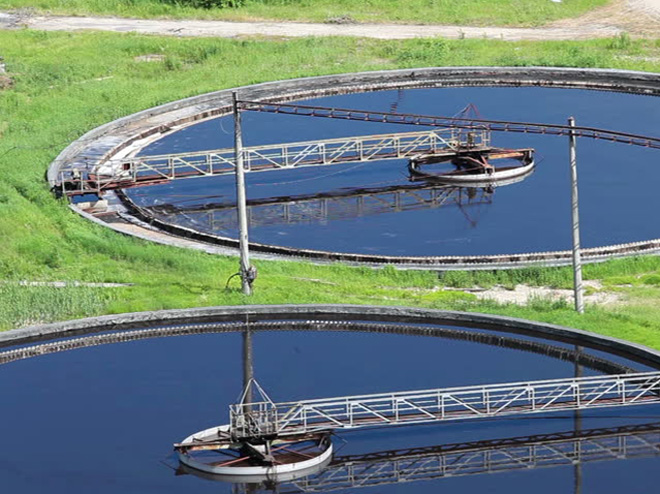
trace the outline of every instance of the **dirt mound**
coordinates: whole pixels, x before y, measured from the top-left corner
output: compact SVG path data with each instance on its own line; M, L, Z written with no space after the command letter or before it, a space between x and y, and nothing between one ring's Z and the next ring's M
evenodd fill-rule
M615 0L606 6L587 13L577 18L559 20L548 25L550 27L575 29L579 31L588 28L596 29L600 27L615 27L634 36L653 37L660 37L660 0Z
M8 89L12 87L14 83L12 78L10 76L6 75L2 74L4 75L0 75L0 90Z

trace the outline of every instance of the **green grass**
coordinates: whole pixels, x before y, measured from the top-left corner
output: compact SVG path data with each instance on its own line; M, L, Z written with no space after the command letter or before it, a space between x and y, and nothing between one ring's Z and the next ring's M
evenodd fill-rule
M660 285L660 258L651 257L623 260L585 267L585 277L602 279L608 289L618 291L628 302L616 308L590 308L584 316L575 315L567 303L536 300L527 308L480 301L467 292L439 290L444 284L459 287L528 284L570 287L570 269L532 269L517 271L466 273L401 272L391 269L351 268L340 264L324 266L290 262L256 262L260 273L252 299L243 297L235 278L226 292L226 279L237 270L237 259L175 249L121 236L78 217L50 193L43 176L49 164L68 143L99 124L155 105L217 89L276 79L373 69L444 65L547 65L627 68L660 71L660 42L653 40L604 40L584 42L509 43L480 40L434 40L382 41L358 39L236 40L194 39L100 33L49 33L27 31L0 31L0 55L4 57L14 87L0 91L0 278L10 283L0 284L0 329L69 318L140 310L248 303L345 303L416 306L499 313L569 325L639 341L660 348ZM133 283L127 287L105 289L81 287L26 287L15 284L21 280ZM142 62L137 57L150 54L163 55L164 61Z
M185 6L185 2L171 0L0 0L0 9L35 9L39 12L48 12L58 14L91 15L116 15L130 17L151 18L155 17L242 20L270 19L321 22L345 21L377 23L384 22L400 22L430 24L534 26L562 18L575 17L587 11L607 4L609 0L566 0L560 4L547 0L469 0L408 0L245 0L244 6L236 8L199 9Z
M573 287L573 271L570 266L560 268L528 268L516 270L484 271L464 272L466 271L447 272L440 275L440 281L446 286L458 288L480 287L487 288L497 285L512 288L518 284L525 284L567 289ZM583 274L586 279L594 279L601 280L609 287L620 285L643 285L660 286L660 257L644 256L614 260L604 263L588 264L583 267Z
M0 328L9 328L51 322L56 314L56 319L71 319L83 317L91 313L100 314L106 310L122 288L103 289L80 286L74 286L61 288L49 286L22 286L12 283L0 284Z

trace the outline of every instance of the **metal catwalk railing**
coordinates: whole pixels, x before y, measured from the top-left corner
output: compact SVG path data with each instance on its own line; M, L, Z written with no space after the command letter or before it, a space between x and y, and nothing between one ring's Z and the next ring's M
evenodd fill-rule
M379 486L396 483L430 480L448 477L488 474L547 467L568 466L593 462L660 456L660 424L649 424L551 434L421 448L335 458L331 465L317 474L284 484L277 489L281 494L300 492L325 492L343 489Z
M433 153L450 152L460 145L468 145L466 132L455 129L438 129L429 131L372 135L299 142L282 143L244 148L244 164L246 171L255 171L358 162L377 161L408 158L421 153ZM71 168L63 167L60 173L60 181L65 192L105 189L195 177L220 175L234 172L235 166L234 148L227 148L191 153L145 156L106 161L100 164L93 161L81 168ZM490 134L486 131L470 132L469 145L477 150L490 147Z
M248 405L241 403L230 405L230 433L237 438L297 435L323 431L465 419L485 418L525 414L533 414L580 409L639 405L647 403L660 403L660 372L561 379L389 393L278 403L266 400Z

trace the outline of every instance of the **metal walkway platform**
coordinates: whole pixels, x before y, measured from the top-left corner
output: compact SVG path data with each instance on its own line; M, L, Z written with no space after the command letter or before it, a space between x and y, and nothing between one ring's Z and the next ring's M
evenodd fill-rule
M650 403L660 403L660 371L636 374L612 375L474 386L343 397L283 403L274 403L267 398L263 401L249 404L242 403L230 405L230 434L237 439L302 435L323 431L456 420L554 412L571 410L640 405Z
M438 129L416 132L355 136L351 137L298 142L281 143L243 148L245 172L250 172L301 167L410 158L421 153L445 153L449 156L455 154L454 149L467 145L467 133L459 129ZM71 194L151 184L186 178L224 175L235 171L235 148L226 148L190 153L144 156L107 161L100 163L93 160L83 166L63 167L58 176L64 194ZM490 147L490 133L486 131L470 132L470 150L488 152L495 149Z
M660 138L596 128L551 124L421 115L250 101L237 101L238 110L350 120L411 125L436 128L418 132L371 135L278 144L242 148L245 171L256 171L358 162L411 158L422 153L448 157L466 152L503 157L511 155L511 150L502 150L491 146L491 132L506 132L583 137L656 149L660 149ZM61 167L55 189L68 196L88 193L102 194L103 190L161 183L177 179L220 175L235 172L235 149L229 148L191 153L109 159L90 157L89 161L79 161Z

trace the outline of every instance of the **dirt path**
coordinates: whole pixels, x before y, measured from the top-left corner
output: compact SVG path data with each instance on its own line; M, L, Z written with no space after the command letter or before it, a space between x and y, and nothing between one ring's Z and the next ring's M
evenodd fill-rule
M634 36L655 37L660 37L660 0L615 0L607 6L590 12L578 18L560 20L549 25L553 27L579 31L585 27L594 26L610 26Z
M512 289L508 289L498 286L485 290L474 290L470 291L480 300L493 300L499 303L511 303L519 305L528 305L535 300L544 300L553 301L564 300L569 304L573 304L573 290L565 289L555 289L544 287L534 287L526 285L517 285ZM584 299L585 303L596 305L615 305L620 302L620 297L617 293L602 291L602 285L597 281L586 281L584 284L585 288L591 288L595 290L593 293L585 294Z
M433 291L451 291L472 293L478 300L491 300L501 304L529 305L535 301L544 301L553 302L562 300L569 304L573 304L574 294L573 289L561 289L545 287L539 287L519 284L512 288L506 288L499 285L488 289L478 288L467 289L459 288L435 287ZM592 291L584 294L584 302L591 305L618 305L623 303L621 294L610 291L604 290L601 282L597 280L586 280L584 284L585 289Z
M615 0L610 5L588 13L578 18L558 21L539 28L473 27L426 25L379 24L325 24L282 22L240 22L185 20L145 20L103 17L57 17L33 16L26 12L15 14L0 14L0 28L25 27L41 30L56 31L94 30L180 36L234 37L249 36L282 37L321 36L355 36L382 39L404 39L422 37L467 38L485 38L511 41L524 40L555 40L584 39L615 36L625 32L635 36L660 37L660 0Z

